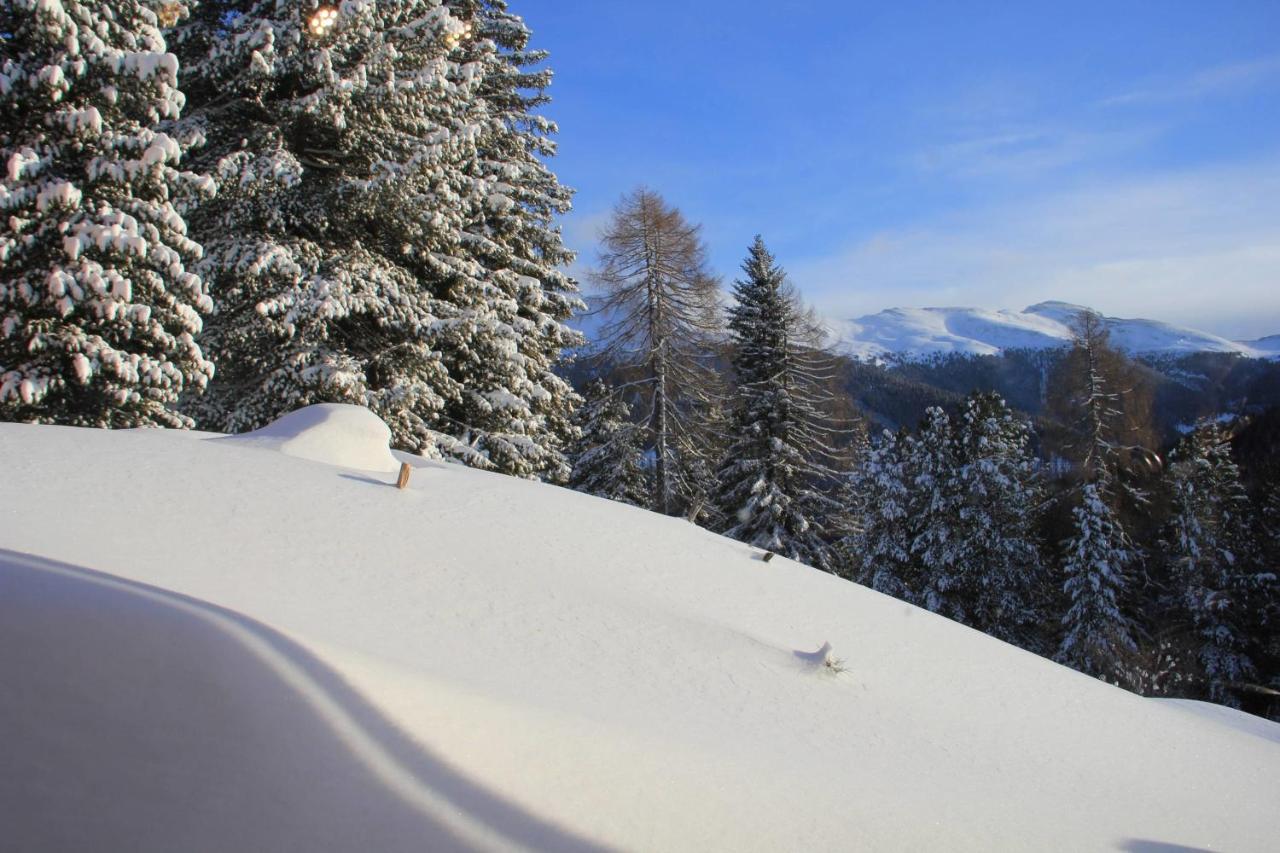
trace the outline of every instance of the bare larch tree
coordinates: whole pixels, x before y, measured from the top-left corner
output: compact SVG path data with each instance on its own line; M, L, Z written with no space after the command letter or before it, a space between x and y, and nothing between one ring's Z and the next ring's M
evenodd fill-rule
M691 408L706 400L714 372L709 369L710 339L719 327L718 282L707 270L706 250L698 225L690 223L655 192L642 187L623 197L613 211L613 218L602 235L599 263L591 278L603 297L600 311L605 320L601 333L605 356L615 363L639 368L638 384L648 405L647 422L654 453L654 509L667 515L673 512L683 470L688 469L688 454L700 444L691 423Z

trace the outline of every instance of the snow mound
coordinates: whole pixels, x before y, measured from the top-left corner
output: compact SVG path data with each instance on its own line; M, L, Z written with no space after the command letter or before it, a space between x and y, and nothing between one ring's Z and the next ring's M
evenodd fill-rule
M216 440L274 449L290 456L336 466L370 471L387 472L398 470L399 463L388 448L392 433L384 421L368 409L349 404L315 404L292 412L256 431Z

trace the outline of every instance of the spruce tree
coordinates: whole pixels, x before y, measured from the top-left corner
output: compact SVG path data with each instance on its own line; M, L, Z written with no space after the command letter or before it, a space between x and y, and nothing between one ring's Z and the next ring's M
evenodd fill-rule
M575 418L580 434L571 453L573 468L568 486L578 491L646 508L651 495L647 469L644 463L641 430L631 419L630 408L617 392L597 378L587 388L584 402Z
M1111 352L1105 327L1096 313L1084 312L1075 320L1073 349L1065 361L1068 410L1074 420L1076 438L1071 447L1082 481L1079 500L1073 511L1073 534L1065 544L1063 589L1070 603L1063 619L1064 634L1055 659L1082 671L1125 686L1135 684L1139 675L1134 671L1135 627L1124 611L1128 576L1139 554L1125 529L1118 511L1120 500L1118 438L1123 413L1119 405L1120 395L1113 387L1114 372L1107 369Z
M195 410L210 427L231 431L250 429L302 404L327 400L365 404L389 422L397 445L523 476L563 479L569 471L561 449L576 395L551 369L561 347L578 339L562 324L578 304L561 266L571 258L549 220L568 206L568 195L538 158L551 152L553 125L528 111L541 104L548 73L519 70L542 56L525 50L528 30L500 4L397 0L320 9L314 2L281 4L268 0L208 0L179 35L191 68L193 123L209 140L201 155L221 181L220 200L194 223L210 242L205 269L220 299L206 338L220 369L209 398Z
M725 535L828 571L833 570L832 554L824 536L823 521L837 507L821 490L823 481L833 481L833 473L819 461L829 437L819 407L823 401L814 356L820 343L786 281L786 277L758 235L743 265L744 277L734 283L735 304L729 311L735 392L730 444L719 472L716 503L724 519Z
M927 609L967 625L973 597L973 579L964 576L965 567L958 559L960 512L956 478L957 463L952 425L949 417L940 407L930 407L926 412L918 434L908 439L904 447L904 463L907 471L911 510L907 518L911 537L910 549L921 578L917 601Z
M1030 450L1031 433L1026 421L1016 416L998 394L970 395L958 423L956 442L957 463L952 489L958 504L954 562L959 576L965 579L967 624L1002 640L1034 650L1043 612L1047 576L1042 567L1036 525L1044 495L1036 462Z
M1117 518L1112 503L1114 499L1107 477L1085 483L1073 514L1075 530L1067 545L1063 567L1064 587L1070 606L1063 620L1064 631L1055 659L1080 671L1123 686L1135 684L1137 676L1133 669L1133 657L1137 650L1132 622L1121 610L1127 572L1135 557L1134 549Z
M1212 421L1195 429L1171 455L1172 513L1166 550L1177 592L1179 617L1188 626L1197 674L1205 683L1207 697L1216 702L1239 705L1231 686L1253 680L1257 671L1249 650L1261 634L1257 613L1273 576L1261 569L1261 553L1251 525L1251 508L1223 430Z
M478 464L512 474L562 481L570 470L561 449L571 433L570 418L579 401L571 386L553 370L565 350L581 345L582 337L564 324L574 312L583 310L576 283L564 271L575 255L565 247L554 218L570 210L572 191L561 185L545 161L555 154L556 125L536 111L547 103L552 71L542 66L548 53L528 48L532 34L521 18L508 12L503 0L448 0L447 8L464 29L455 44L453 78L456 85L473 73L480 79L471 110L477 130L474 152L461 163L461 172L470 183L468 216L450 251L461 274L452 272L431 282L437 299L451 306L435 345L451 378L462 389L433 420L443 449L466 459L478 452Z
M230 432L254 429L297 407L318 402L345 402L369 407L390 424L396 445L416 451L431 447L431 416L460 391L447 375L432 337L447 313L419 281L440 272L449 234L460 231L453 167L474 145L463 104L471 93L450 83L447 37L462 27L433 2L352 5L329 17L313 2L281 4L268 0L206 0L177 32L190 98L189 124L207 139L197 156L219 182L218 199L193 218L193 228L205 236L207 255L201 269L212 285L218 307L202 339L219 369L208 395L190 406L202 427Z
M904 457L904 447L909 441L905 431L896 434L885 429L870 445L853 478L857 518L853 524L854 530L842 548L849 562L845 573L857 582L909 603L919 603L920 575L912 551L912 518L914 494Z
M211 304L203 281L192 270L202 248L188 236L181 202L213 188L208 179L181 169L186 141L171 127L183 107L175 56L168 52L152 5L136 0L110 2L13 0L0 6L0 102L5 118L0 127L0 158L5 170L0 187L0 207L6 215L0 245L0 419L104 427L189 426L191 422L174 411L180 394L202 389L213 371L194 339Z

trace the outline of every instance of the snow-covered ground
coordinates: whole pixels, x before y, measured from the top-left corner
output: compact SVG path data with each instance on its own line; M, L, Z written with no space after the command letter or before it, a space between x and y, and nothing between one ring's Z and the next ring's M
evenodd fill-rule
M5 850L300 851L500 849L767 850L1156 850L1160 849L1273 850L1280 835L1280 726L1215 706L1141 699L866 589L779 558L765 564L753 550L676 520L540 484L417 459L408 489L397 491L373 416L331 406L242 440L158 430L116 432L0 424L0 848ZM813 653L829 642L844 671Z

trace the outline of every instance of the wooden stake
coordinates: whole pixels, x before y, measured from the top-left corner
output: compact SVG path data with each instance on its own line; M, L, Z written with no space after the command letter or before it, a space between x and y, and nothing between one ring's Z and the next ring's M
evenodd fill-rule
M396 484L397 488L402 490L407 487L412 469L408 462L402 462Z

